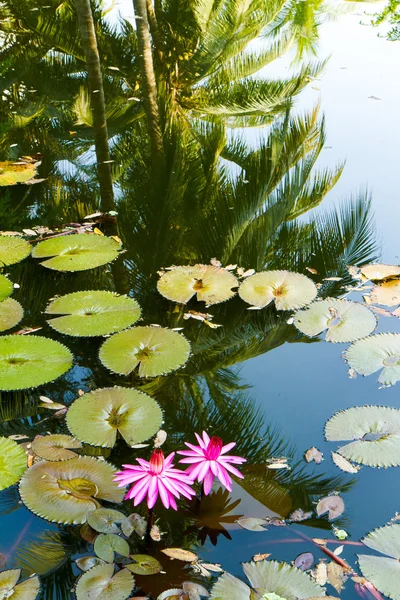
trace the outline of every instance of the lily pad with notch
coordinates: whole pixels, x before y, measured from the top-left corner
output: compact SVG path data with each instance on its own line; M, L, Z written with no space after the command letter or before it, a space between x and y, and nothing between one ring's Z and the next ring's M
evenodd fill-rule
M317 294L317 289L313 281L303 274L282 270L258 272L243 281L239 289L239 296L246 302L252 306L259 308L263 308L274 302L277 310L293 310L301 308L310 303L314 300Z
M21 446L14 441L5 437L0 437L0 490L5 489L17 483L24 473L27 467L27 456L22 446Z
M0 572L0 590L1 598L12 598L16 600L36 600L40 591L40 582L38 576L31 577L18 584L21 573L21 569L11 569Z
M360 374L366 376L378 371L382 369L378 379L379 383L384 386L390 386L395 384L400 378L400 334L392 333L381 333L365 338L354 343L345 351L344 356L350 367Z
M138 373L140 377L154 377L172 372L185 364L190 354L190 345L186 338L181 334L166 328L148 326L146 327L137 327L115 334L105 341L101 347L99 355L101 362L111 371L124 375L128 375L138 367Z
M162 423L162 412L157 402L148 395L133 388L114 387L95 390L77 398L71 406L67 414L67 425L72 434L81 441L95 446L114 447L119 432L128 445L132 446L148 439L157 433Z
M16 390L36 387L54 380L64 374L72 366L73 356L67 348L58 342L39 336L8 335L0 337L0 389L5 390Z
M13 289L13 285L11 281L5 276L1 274L0 275L0 302L5 301L3 300L9 297L12 293Z
M0 332L5 331L12 328L16 325L22 320L24 313L23 309L20 303L13 299L8 298L0 302Z
M225 301L233 297L239 284L235 276L224 268L211 265L198 264L193 266L184 266L174 267L162 274L157 284L157 288L160 294L168 299L179 303L186 304L193 296L197 295L197 300L205 302L207 306L217 304Z
M125 567L135 574L140 575L153 575L162 572L162 566L158 560L152 556L140 554L129 555L134 562L125 565Z
M73 293L54 299L47 307L44 313L64 315L48 320L48 324L61 333L73 336L102 336L126 329L135 323L140 316L140 306L134 299L111 292L105 291L82 291Z
M69 435L59 434L52 434L38 437L32 442L32 451L38 456L48 461L59 461L70 460L79 456L72 449L82 449L82 443Z
M126 518L124 514L119 511L111 509L104 508L100 508L96 510L89 513L87 519L88 524L96 531L101 533L114 534L120 533L117 523L122 523Z
M25 472L19 487L21 498L25 505L34 513L49 521L67 524L80 524L85 523L88 513L100 507L99 500L119 503L123 500L124 490L119 489L113 479L116 469L106 461L84 456L81 456L70 460L61 462L38 462Z
M400 524L392 524L377 529L368 534L362 541L367 546L387 556L381 557L367 555L359 555L358 558L361 570L365 578L369 581L382 593L394 600L400 600Z
M32 256L39 259L44 258L48 259L41 263L42 266L54 270L71 272L92 269L106 264L111 262L117 258L120 248L120 244L111 238L94 234L77 234L73 235L63 236L41 241L33 250Z
M8 236L0 235L0 267L6 266L20 262L31 253L31 245L25 240L17 236Z
M305 309L297 311L294 316L294 324L301 332L310 337L316 336L326 330L325 340L329 342L352 342L369 335L375 330L377 323L377 319L370 309L358 303L347 300L331 298L327 298L313 303Z
M387 467L400 465L400 409L378 406L362 406L351 408L337 413L325 424L325 436L327 441L343 441L354 440L339 448L337 452L349 460L372 467Z
M115 553L128 558L130 550L128 542L120 536L113 534L106 534L102 533L96 537L94 544L94 550L97 556L108 563L113 563Z
M115 569L113 564L105 564L96 566L82 574L78 581L75 591L77 600L126 600L130 596L135 584L133 575L126 569L122 569L114 574Z

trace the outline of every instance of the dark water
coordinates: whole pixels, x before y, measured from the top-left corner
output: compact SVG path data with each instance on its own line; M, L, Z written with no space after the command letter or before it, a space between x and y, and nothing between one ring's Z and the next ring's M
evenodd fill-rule
M335 490L344 498L346 510L333 524L349 532L349 541L359 541L367 532L386 523L398 510L399 469L373 469L365 467L356 475L342 473L329 459L335 444L324 442L323 425L337 410L367 404L400 407L397 387L379 390L375 377L349 379L341 354L346 345L306 340L288 323L289 313L277 313L272 307L253 313L237 298L209 310L222 328L213 330L196 321L183 321L182 312L157 294L155 284L159 267L210 260L222 247L229 225L221 215L220 230L212 228L210 246L206 248L193 239L190 248L179 235L168 235L156 207L153 220L143 232L141 216L131 208L130 198L141 193L140 182L131 180L120 195L119 231L127 252L111 267L107 266L80 274L61 274L41 268L32 258L5 270L20 287L13 295L25 308L24 320L18 327L43 326L38 334L63 342L75 355L74 369L55 382L31 391L1 394L0 436L25 433L32 439L36 434L67 432L65 424L38 406L40 394L70 404L79 392L114 385L134 385L153 395L164 409L165 453L176 449L203 429L228 441L237 440L237 454L247 457L242 486L235 484L231 496L215 489L212 506L205 502L199 516L197 507L181 503L179 512L156 510L163 541L145 543L132 537L132 552L146 552L159 558L167 574L136 579L141 593L154 597L169 587L178 587L182 581L200 579L178 561L168 562L159 550L167 545L190 548L206 561L219 563L229 572L241 577L240 563L251 559L255 553L271 553L274 559L291 562L301 552L312 551L317 562L324 555L303 536L335 539L326 518L282 527L271 526L264 533L244 531L233 521L240 516L287 517L295 509L311 510L319 498ZM50 297L87 289L109 289L134 296L143 308L142 323L182 328L192 344L193 355L184 369L146 384L137 377L125 378L110 374L97 359L100 341L62 336L46 326L43 311ZM43 575L43 598L67 599L75 597L71 590L79 572L72 560L83 554L92 554L92 547L79 536L79 527L56 526L33 515L20 503L16 487L0 493L0 549L6 568L23 567L25 576L34 572ZM353 248L339 239L333 222L325 223L321 244L288 246L284 233L267 241L265 268L287 268L310 275L306 267L316 268L315 283L335 274L344 278L340 284L324 284L320 294L340 296L350 281L345 265L369 262L381 255L369 204L363 196L342 216L351 240L358 239ZM61 183L45 163L41 175L50 179L28 190L20 187L1 192L0 198L1 230L41 225L55 226L78 220L97 207L91 184ZM118 466L139 456L148 457L147 450L128 450L121 441L106 458ZM291 470L268 471L264 463L270 456L287 456ZM324 452L325 460L319 465L305 463L302 455L312 445ZM253 247L244 247L239 258L245 268L256 267ZM400 331L399 321L381 317L378 331ZM358 546L346 545L342 557L355 567ZM340 597L346 600L358 598L350 579ZM172 223L183 227L187 216L176 214ZM205 306L193 302L190 307L201 311ZM360 234L361 222L371 224ZM129 515L129 502L123 508Z

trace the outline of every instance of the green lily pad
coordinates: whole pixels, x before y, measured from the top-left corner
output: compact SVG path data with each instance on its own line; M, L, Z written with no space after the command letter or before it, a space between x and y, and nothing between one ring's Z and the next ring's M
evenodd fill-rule
M6 489L19 481L27 467L27 457L23 448L14 441L4 437L0 437L0 490Z
M400 334L382 333L358 341L354 343L345 351L344 356L351 368L360 374L366 376L382 369L377 381L383 386L390 386L395 384L400 378Z
M26 471L20 483L20 495L25 505L34 513L50 521L66 524L80 524L85 523L88 513L98 508L100 499L112 502L122 502L124 490L119 489L113 479L115 472L115 468L107 462L84 456L81 456L70 460L61 462L38 462Z
M66 315L48 320L48 324L56 330L64 334L74 336L101 336L123 330L135 323L140 316L140 308L137 302L131 298L106 291L83 291L65 295L52 301L46 308L46 314L55 314Z
M33 250L32 255L35 258L49 258L40 264L45 267L60 271L78 271L90 269L98 267L113 261L117 257L120 246L114 239L107 237L94 234L76 234L45 240L39 243Z
M165 328L148 326L149 327L137 327L115 334L104 342L100 350L99 356L102 363L111 371L125 375L129 374L139 365L139 377L153 377L166 374L179 368L185 364L189 356L190 346L185 337L179 333Z
M186 304L193 296L197 294L197 300L205 302L207 306L223 302L234 296L236 292L232 289L238 287L238 282L235 276L224 268L199 264L200 265L175 267L165 272L158 281L157 287L159 292L168 299L179 303Z
M253 588L261 591L261 593L275 593L287 600L292 600L303 599L318 595L320 596L324 595L324 589L312 580L310 576L301 570L282 562L264 560L264 561L244 563L243 569Z
M126 600L130 596L134 586L134 577L127 569L123 569L114 574L114 564L97 565L86 572L79 578L75 591L77 600Z
M243 563L243 569L258 597L263 597L267 594L276 594L287 600L305 599L314 596L322 596L326 593L323 588L317 584L304 572L286 563L281 563L274 561L263 560L258 562ZM228 573L224 573L213 586L211 593L211 600L249 600L255 596L251 588L241 581Z
M107 564L104 561L100 559L96 556L86 556L84 557L78 558L75 562L79 569L80 569L85 572L96 566ZM94 513L90 513L88 514L92 514Z
M16 325L22 320L24 312L22 307L19 302L13 299L9 298L0 302L0 332L10 329Z
M37 170L37 163L31 162L20 162L4 161L0 163L0 186L13 186L22 183L26 183L35 177Z
M305 309L297 311L294 316L294 324L301 332L310 337L313 337L327 330L325 338L327 342L351 342L370 335L375 329L377 324L377 320L374 314L366 307L358 303L341 299L328 298L313 303Z
M0 235L0 266L6 266L20 262L31 253L31 245L25 240L17 236L8 236Z
M130 447L153 436L159 429L162 423L162 412L158 404L149 396L135 389L129 388L115 387L95 390L80 397L72 404L67 414L67 425L72 434L83 442L97 446L108 447L114 447L118 430Z
M359 555L358 557L361 570L364 576L382 593L394 600L400 600L400 525L394 524L379 528L370 533L362 540L365 545L390 557L391 558L366 555Z
M112 563L114 559L114 554L116 553L122 556L128 557L130 551L128 542L118 535L110 534L104 534L102 533L96 537L94 544L94 551L98 557L107 562Z
M128 569L133 573L139 575L153 575L158 573L162 571L162 566L159 561L155 558L151 556L139 554L129 556L135 561L132 563L124 565Z
M124 514L119 511L111 509L100 508L96 510L89 513L87 519L88 524L96 531L102 533L106 533L111 534L120 532L117 523L122 523L126 518Z
M281 271L266 271L254 274L243 281L239 289L239 296L246 302L254 307L263 308L275 301L276 310L292 310L300 308L312 302L315 298L317 294L317 289L313 281L301 274L283 270Z
M13 569L0 572L0 590L1 598L12 598L16 600L35 600L39 594L40 588L39 577L32 577L17 585L21 573L21 569Z
M79 441L68 435L60 434L53 434L36 438L32 443L32 451L38 456L48 461L58 461L69 460L77 457L77 454L70 449L81 449L82 445Z
M328 441L334 441L355 440L350 443L339 448L337 452L349 460L372 467L400 466L400 410L388 407L374 406L355 407L336 413L325 425L325 436Z
M64 374L72 365L73 357L70 351L63 345L53 340L38 336L7 335L0 337L0 386L2 390L16 390L34 387L50 382Z
M6 277L4 275L0 274L0 302L1 302L6 298L12 294L13 289L13 285L11 281Z

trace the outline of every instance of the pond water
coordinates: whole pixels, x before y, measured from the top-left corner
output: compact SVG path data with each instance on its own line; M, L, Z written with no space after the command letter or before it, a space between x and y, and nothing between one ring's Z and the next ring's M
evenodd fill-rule
M156 505L154 518L162 533L160 541L131 537L131 553L158 557L165 572L152 576L137 576L135 596L155 597L168 588L179 588L183 581L197 581L210 588L209 581L180 561L170 561L160 551L167 546L191 550L207 563L217 563L237 577L243 578L241 565L257 554L270 554L273 560L292 562L302 552L312 552L316 563L327 557L311 538L328 538L331 552L344 543L342 557L357 571L358 543L367 533L386 524L398 513L399 468L372 468L364 465L356 474L342 472L330 459L339 444L324 440L324 425L335 412L355 406L378 405L400 408L397 386L381 389L376 376L350 378L342 354L349 344L327 344L323 336L307 339L288 321L292 312L278 312L272 307L252 312L239 297L206 309L221 327L213 329L199 320L182 318L185 310L158 294L156 284L160 268L219 259L234 218L209 216L210 230L204 234L204 223L199 222L199 235L194 231L190 246L181 231L190 226L190 201L183 211L160 216L160 204L153 205L134 169L119 191L118 230L126 252L110 265L77 273L62 273L43 268L32 256L4 270L17 287L12 296L24 306L25 316L12 333L24 328L42 328L33 333L61 342L75 355L72 369L55 381L33 389L1 393L0 436L27 435L26 441L48 433L68 433L64 414L58 415L39 404L41 395L68 406L83 392L112 386L137 387L154 398L163 409L164 453L173 452L203 430L228 442L237 441L237 454L246 458L243 481L235 480L231 495L215 486L212 495L190 503L180 502L178 513ZM396 264L398 257L397 157L392 144L400 135L396 114L399 82L392 78L400 57L400 47L376 36L376 30L360 25L360 15L350 14L321 26L319 56L332 55L326 70L296 101L296 111L307 110L320 98L327 122L327 142L318 164L331 166L347 158L344 174L322 205L300 218L300 223L316 223L317 233L297 226L267 240L265 268L291 270L308 276L316 283L322 283L320 294L361 301L362 294L344 289L353 283L345 265L380 261ZM143 309L140 324L179 328L191 343L192 353L187 364L173 373L143 381L136 372L125 377L108 371L97 358L103 338L69 337L50 329L44 311L51 298L80 290L108 290L133 296ZM22 568L24 576L35 573L42 577L42 599L72 599L79 571L74 562L79 556L93 555L93 546L80 535L80 526L57 525L35 515L20 502L17 485L0 492L0 554L5 568ZM39 173L47 180L30 188L10 187L0 193L0 230L19 230L36 226L61 227L68 223L82 223L84 216L98 210L90 172L86 181L61 183L59 175L44 157ZM290 524L283 522L297 509L312 511L320 498L337 491L346 503L344 513L332 522L325 517ZM85 445L85 454L103 457L116 466L135 462L136 457L148 458L151 447L131 448L120 438L112 450ZM246 268L261 269L253 243L249 240L231 260ZM264 532L246 531L235 522L240 516L274 519ZM400 321L380 315L377 332L400 332ZM325 454L321 464L306 463L303 455L312 445ZM344 600L360 598L360 592L350 578L339 595ZM266 460L286 456L290 469L267 470ZM292 67L286 58L272 67L280 76ZM113 225L94 218L95 226L108 233ZM345 543L336 539L332 527L348 532ZM204 304L192 300L189 309L204 312ZM119 507L127 515L133 511L130 500ZM342 199L360 193L351 206ZM140 211L140 193L150 210ZM338 596L337 590L328 584L327 595ZM372 203L366 199L365 186L371 190ZM136 511L147 517L143 503ZM332 215L342 206L340 220ZM250 144L261 134L250 133ZM338 275L340 281L322 281ZM209 234L209 246L202 245Z

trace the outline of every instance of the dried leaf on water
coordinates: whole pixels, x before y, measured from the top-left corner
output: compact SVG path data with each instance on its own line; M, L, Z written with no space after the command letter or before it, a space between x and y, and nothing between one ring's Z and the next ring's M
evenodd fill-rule
M337 495L332 495L323 498L319 501L316 507L316 512L319 517L327 513L330 521L337 518L344 512L345 508L344 502L342 498Z
M198 556L194 553L190 551L179 548L166 548L161 550L165 555L172 559L180 560L186 562L192 562L197 560Z
M313 446L308 450L305 453L305 459L308 463L309 462L315 461L316 464L320 464L323 460L323 453Z
M343 567L334 561L333 561L328 564L327 571L329 584L330 583L339 594L341 592L348 577L348 574Z
M349 473L355 474L359 471L361 467L359 466L355 466L348 460L346 458L335 452L332 452L331 454L333 462L343 471Z

